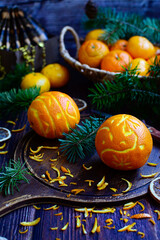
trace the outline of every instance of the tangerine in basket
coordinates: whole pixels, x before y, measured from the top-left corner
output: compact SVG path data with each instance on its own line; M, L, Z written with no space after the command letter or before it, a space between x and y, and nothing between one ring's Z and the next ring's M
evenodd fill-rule
M69 79L69 72L67 68L58 63L52 63L54 64L49 64L42 69L41 72L44 75L49 79L51 86L52 87L56 88L65 86L68 83Z
M125 70L132 60L132 58L128 52L124 51L118 49L116 50L111 51L102 59L101 64L101 69L112 72L121 72L125 71Z
M33 73L30 73L24 76L21 83L21 88L24 89L28 89L28 88L36 86L41 88L40 91L40 93L45 92L50 90L50 83L47 77L40 73L36 72L31 72Z
M85 41L81 46L78 53L78 57L79 61L83 64L86 64L90 66L91 67L98 68L102 59L109 51L109 49L107 45L102 42L98 40L87 40L89 41Z
M120 39L118 40L111 46L110 51L118 49L125 51L126 51L127 46L128 42L128 41L124 39Z
M72 98L68 95L64 93L57 91L51 91L43 93L34 99L28 110L28 120L33 130L38 134L46 138L60 138L62 137L64 132L67 133L70 131L70 128L75 128L76 124L78 124L80 120L80 115L78 107Z
M88 32L85 38L85 41L91 40L95 39L93 40L100 40L100 39L103 33L104 35L105 31L106 30L100 29L93 29L95 30L90 30L92 31Z
M136 69L136 74L138 74L142 76L148 76L149 74L149 65L146 60L145 60L142 58L136 58L132 60L130 66L130 68L131 70Z
M127 47L127 51L130 53L133 58L142 58L147 59L153 56L154 54L155 56L156 51L154 46L147 38L140 36L135 36L131 37L128 41Z
M137 118L131 115L125 114L118 114L107 119L100 127L96 135L95 142L96 149L102 161L108 166L115 169L120 170L132 170L137 169L143 166L146 162L152 150L153 144L152 136L147 128L144 123Z

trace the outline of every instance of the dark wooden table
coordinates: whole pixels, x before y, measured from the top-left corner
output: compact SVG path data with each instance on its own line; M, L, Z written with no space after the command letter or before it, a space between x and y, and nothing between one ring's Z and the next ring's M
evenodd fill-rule
M112 207L116 209L114 213L93 213L92 218L91 215L85 218L84 213L76 212L74 207L69 205L60 205L58 201L50 203L36 204L41 209L36 209L31 205L22 207L7 214L0 218L0 236L8 239L9 240L47 240L51 239L53 240L64 239L68 240L81 239L97 239L101 240L108 239L141 239L142 235L137 234L137 232L143 232L145 235L144 239L148 240L153 239L160 239L159 233L160 225L160 221L158 220L157 213L153 210L160 210L160 206L156 201L152 199L149 194L134 200L140 202L145 206L145 210L143 212L150 214L155 222L155 225L147 219L130 219L128 214L132 215L137 213L141 210L141 206L137 205L126 213L122 210L123 206L123 203L109 204L106 202L102 207ZM65 87L58 90L68 93L72 97L81 98L87 100L88 90L89 87L93 86L92 82L84 77L65 63L59 56L58 62L66 65L70 72L70 79L69 84ZM16 128L20 128L25 124L27 125L23 132L13 133L11 139L7 141L7 145L5 149L9 152L5 155L0 155L0 166L13 157L15 149L18 143L22 138L30 129L29 123L27 121L27 115L25 111L18 116L18 120L16 122ZM23 234L19 234L19 229L24 230L20 225L20 222L25 221L33 221L39 217L41 219L38 225L29 227L27 233ZM135 232L118 232L118 230L126 225L133 223L134 221L136 224L133 228L138 230ZM80 215L81 222L84 224L87 234L83 235L82 227L76 229L76 216ZM91 233L96 216L100 227L100 232ZM110 218L113 218L113 224L108 227L115 226L115 229L104 228L106 219ZM11 130L14 126L1 120L0 126L9 128ZM50 210L43 210L56 204L60 207L56 211ZM60 229L68 222L69 224L68 228L64 231ZM123 218L128 218L129 220L126 224L123 220ZM50 227L58 227L58 230L51 230ZM56 217L55 213L59 213L62 212L62 215ZM9 119L16 120L11 118Z

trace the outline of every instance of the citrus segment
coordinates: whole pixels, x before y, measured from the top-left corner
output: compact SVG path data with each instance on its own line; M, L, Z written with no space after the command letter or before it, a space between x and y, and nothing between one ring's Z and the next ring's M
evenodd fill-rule
M139 168L145 164L151 152L153 144L152 138L150 133L146 126L140 120L133 116L125 114L121 114L110 117L106 120L100 127L96 135L95 141L95 145L98 153L102 161L107 165L112 168L120 170L131 170ZM110 133L112 134L112 138L110 138Z

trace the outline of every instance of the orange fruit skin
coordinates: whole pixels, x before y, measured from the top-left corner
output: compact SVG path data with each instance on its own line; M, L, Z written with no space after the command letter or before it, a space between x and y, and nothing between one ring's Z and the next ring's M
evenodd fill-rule
M30 73L24 76L21 83L21 88L23 89L27 89L31 87L38 86L36 87L41 87L40 92L41 93L45 92L50 90L50 83L47 77L42 74L37 72L32 72L34 73Z
M101 36L101 35L105 33L105 30L101 29L93 29L95 30L90 30L92 31L88 32L85 38L85 41L92 40L99 40Z
M118 49L125 51L126 51L127 47L128 41L123 39L120 39L117 41L111 46L110 51L112 51Z
M61 138L63 133L68 133L70 130L70 128L75 128L75 125L79 123L80 119L80 115L79 110L76 104L72 98L68 95L64 93L56 91L49 91L51 92L47 92L43 93L37 97L33 101L30 106L28 110L28 120L33 130L38 134L46 138Z
M156 58L156 63L159 63L160 61L160 55L156 55L152 57L147 60L147 61L149 65L153 65Z
M51 85L51 87L57 88L65 86L68 83L69 79L69 73L68 69L60 64L56 63L52 63L54 64L50 64L44 67L41 71L42 74L46 76L49 80Z
M128 52L124 51L118 49L116 50L111 51L102 59L101 64L101 69L112 72L122 72L126 70L123 68L126 68L132 60L132 58Z
M136 68L137 67L136 73L142 76L147 76L149 75L148 70L149 72L149 65L147 61L141 58L136 58L132 60L131 63L130 68L131 70Z
M128 41L127 48L127 50L133 58L142 58L147 59L151 57L155 54L156 51L154 46L147 38L140 36L135 36L131 37Z
M107 45L102 42L98 40L87 40L89 41L85 41L81 46L78 53L78 57L79 61L83 64L86 64L90 66L91 67L95 67L93 68L99 67L100 63L102 59L109 51L109 49Z
M137 169L143 166L146 162L152 150L153 144L152 136L147 128L142 121L131 115L125 114L118 114L107 119L100 127L96 135L95 142L96 149L102 161L108 166L115 169L120 170L132 170Z

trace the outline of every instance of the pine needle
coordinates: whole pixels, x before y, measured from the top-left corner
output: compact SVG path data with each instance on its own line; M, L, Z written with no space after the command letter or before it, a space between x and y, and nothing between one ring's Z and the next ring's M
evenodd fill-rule
M67 156L67 160L74 163L79 159L83 159L88 155L92 153L95 148L95 139L96 133L98 129L102 123L105 119L106 118L102 118L90 117L91 118L87 119L83 122L82 121L82 125L77 125L77 127L76 129L72 129L71 128L72 132L67 134L66 133L62 134L65 136L65 139L59 139L60 143L60 148L63 153L64 151L65 156Z
M19 191L18 184L22 183L21 182L21 181L25 181L25 182L29 183L28 179L24 176L27 174L30 174L24 166L19 159L16 161L12 159L10 159L8 165L7 164L3 167L0 170L0 192L3 192L4 190L4 194L7 195L14 194L14 188L16 188L18 192Z
M23 90L21 89L15 90L17 89L12 89L9 91L0 93L0 118L3 118L8 116L8 114L10 114L14 115L18 113L23 110L27 110L32 101L39 95L40 89L41 88L33 87L31 88Z

